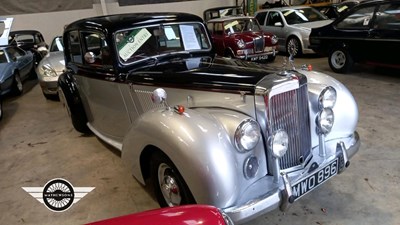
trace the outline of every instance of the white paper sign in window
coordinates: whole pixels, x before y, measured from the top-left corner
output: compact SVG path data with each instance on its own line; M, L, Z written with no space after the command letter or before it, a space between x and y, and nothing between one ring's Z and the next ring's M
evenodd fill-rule
M182 36L183 43L185 48L185 50L190 50L201 49L196 35L194 29L194 27L190 25L180 25L180 29Z
M173 40L177 39L176 35L172 27L165 27L164 31L166 36L168 40Z

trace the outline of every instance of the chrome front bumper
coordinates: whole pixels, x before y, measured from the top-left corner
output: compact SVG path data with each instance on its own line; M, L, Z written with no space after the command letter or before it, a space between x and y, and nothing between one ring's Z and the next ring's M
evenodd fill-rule
M351 137L327 141L325 144L326 152L326 156L320 156L320 151L319 147L315 147L312 151L313 157L304 169L288 173L283 172L279 173L278 183L275 182L273 176L266 176L253 184L242 195L243 199L239 200L238 205L228 208L222 209L236 224L243 223L253 219L259 216L275 209L279 207L284 212L293 203L295 198L292 194L292 185L301 180L316 172L318 168L323 168L337 158L339 163L338 169L338 175L348 167L350 163L349 159L357 152L360 146L360 141L358 133L356 131ZM259 196L254 196L254 193L264 193ZM275 186L270 186L272 182ZM265 189L270 191L265 193ZM318 167L314 168L317 163Z

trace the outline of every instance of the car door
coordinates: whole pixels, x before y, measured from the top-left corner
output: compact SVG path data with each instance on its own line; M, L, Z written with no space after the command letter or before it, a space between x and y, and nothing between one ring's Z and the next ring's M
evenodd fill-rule
M367 40L370 43L369 46L372 46L369 60L376 62L388 64L393 64L400 65L400 57L394 56L400 49L400 2L391 2L389 3L380 5L376 12L375 18L372 22L371 28L368 33Z
M377 7L374 5L367 5L356 10L349 14L345 17L340 19L340 21L336 23L335 28L338 35L332 34L333 37L341 37L334 40L344 44L348 48L350 53L357 61L361 61L365 60L371 56L372 52L378 52L380 47L378 43L370 38L370 34L375 11Z
M66 66L68 71L73 73L88 119L89 127L96 132L110 141L110 143L122 143L123 138L131 124L121 93L121 88L129 88L126 84L120 83L115 74L113 65L110 56L104 53L110 48L102 33L94 31L83 31L79 33L77 31L73 31L68 34L69 41L68 42L71 56L67 56L72 60ZM118 144L114 146L118 147Z
M265 26L264 30L272 33L276 35L278 39L279 50L283 51L286 45L286 38L285 23L280 11L272 10L267 12L268 13L266 17Z
M7 49L8 53L11 57L14 62L16 63L16 68L17 66L21 79L23 79L24 80L28 75L30 71L31 67L30 66L30 62L27 56L27 53L21 49L13 46Z

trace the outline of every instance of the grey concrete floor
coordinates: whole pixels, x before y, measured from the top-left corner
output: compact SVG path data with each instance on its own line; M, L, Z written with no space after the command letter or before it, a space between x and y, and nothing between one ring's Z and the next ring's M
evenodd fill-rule
M93 136L84 136L74 130L63 109L60 102L45 100L37 81L31 80L24 84L25 91L22 96L7 98L4 102L4 117L0 124L0 224L79 224L151 209L158 207L150 191L138 183L123 164L119 153ZM358 103L360 115L358 129L362 142L360 150L352 160L349 169L344 173L335 177L298 201L285 213L275 210L246 224L251 225L271 224L293 225L313 224L320 225L350 225L371 224L400 225L400 126L399 122L400 108L400 71L383 69L358 65L350 75L334 74L329 68L326 58L310 57L296 58L296 64L312 63L315 70L326 72L345 84L354 95ZM95 189L65 212L58 213L50 211L21 188L43 186L52 178L64 178L77 187L95 187ZM274 64L281 64L283 56L279 56Z

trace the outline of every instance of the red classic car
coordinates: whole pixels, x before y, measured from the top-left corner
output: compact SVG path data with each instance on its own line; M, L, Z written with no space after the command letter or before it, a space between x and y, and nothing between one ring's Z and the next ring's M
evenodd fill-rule
M205 225L233 225L233 223L228 216L227 216L215 207L206 205L183 205L185 206L170 207L152 210L134 214L108 219L87 224L88 225L157 225L163 225L167 224L176 225L196 225L200 224Z
M275 35L261 30L257 20L253 17L242 16L240 17L229 17L213 19L208 21L207 24L209 30L212 35L213 43L215 47L217 54L222 56L242 59L254 61L264 61L271 62L275 59L277 52L276 48L278 39Z

